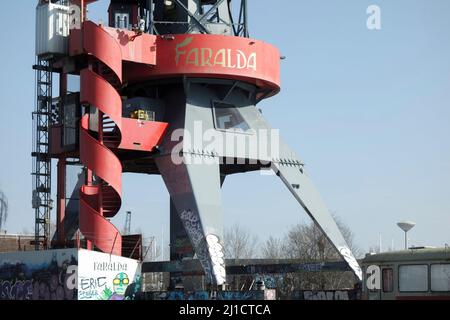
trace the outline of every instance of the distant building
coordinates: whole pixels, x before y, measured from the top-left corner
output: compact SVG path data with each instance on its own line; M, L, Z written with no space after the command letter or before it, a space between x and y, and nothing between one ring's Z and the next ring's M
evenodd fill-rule
M34 250L34 241L35 239L34 235L29 235L7 234L2 232L0 235L0 253L20 251L30 251Z

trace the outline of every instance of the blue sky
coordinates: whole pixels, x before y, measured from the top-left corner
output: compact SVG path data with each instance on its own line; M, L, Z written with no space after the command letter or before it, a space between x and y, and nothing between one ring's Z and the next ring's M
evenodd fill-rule
M251 37L275 44L287 58L282 63L282 90L279 95L260 104L264 115L275 128L280 128L282 136L300 156L330 209L343 219L355 234L356 243L365 250L377 243L381 232L384 250L390 245L393 238L396 249L403 246L403 235L395 223L404 218L418 223L410 233L411 244L442 246L450 241L450 77L450 0L370 0L306 0L277 3L267 0L249 0ZM31 112L34 107L34 76L31 66L34 62L34 1L15 1L13 13L6 13L5 3L1 4L0 36L2 40L0 82L2 104L0 110L0 188L9 197L10 215L6 225L9 232L33 231L34 212L31 208ZM224 185L223 194L224 219L227 226L238 222L263 240L270 235L281 237L293 224L311 221L281 182L275 178L253 173L229 177ZM132 229L140 229L147 237L155 234L160 242L163 231L167 242L169 222L168 194L160 177L125 174L123 184L124 206L114 221L121 228L125 222L125 211L132 210ZM372 3L381 7L382 30L370 32L366 26L366 9ZM90 18L106 20L107 0L102 0L90 7Z

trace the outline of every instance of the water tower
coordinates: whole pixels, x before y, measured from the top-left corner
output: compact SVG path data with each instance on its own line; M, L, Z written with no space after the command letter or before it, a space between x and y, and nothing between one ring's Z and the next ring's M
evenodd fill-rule
M416 224L415 222L407 221L401 221L403 222L398 222L397 224L405 233L405 250L409 249L408 248L408 240L407 235L408 231L412 229Z

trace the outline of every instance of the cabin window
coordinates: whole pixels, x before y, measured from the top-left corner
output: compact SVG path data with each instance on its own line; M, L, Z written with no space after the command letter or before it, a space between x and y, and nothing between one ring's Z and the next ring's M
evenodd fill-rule
M382 274L383 288L383 292L390 293L388 292L393 292L393 269L389 268L390 269L383 269Z
M129 24L129 14L125 13L116 13L115 16L115 27L118 28L123 29L127 29Z
M250 127L241 114L238 108L237 109L234 105L220 102L214 102L214 115L215 125L216 129L220 130L224 130L238 132L246 132L250 130Z
M450 264L434 264L432 265L431 266L431 291L436 291L441 292L450 291Z
M399 292L424 292L428 291L428 265L400 265L399 268Z

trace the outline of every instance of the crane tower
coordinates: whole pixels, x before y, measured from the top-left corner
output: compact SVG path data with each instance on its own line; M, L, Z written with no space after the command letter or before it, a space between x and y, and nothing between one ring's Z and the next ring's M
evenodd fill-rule
M108 11L109 19L106 25L89 20L87 7L96 0L42 1L38 3L37 71L39 89L36 130L39 134L34 155L36 159L34 201L36 212L37 238L49 238L47 227L50 206L50 159L57 159L57 233L52 244L63 247L78 229L86 240L86 248L118 255L122 253L122 237L118 229L109 220L119 212L122 202L122 173L129 172L162 176L170 197L170 259L198 258L211 285L216 286L226 283L222 227L221 188L229 175L265 169L270 169L279 177L306 212L320 228L360 279L362 274L359 266L337 226L307 174L302 161L279 137L256 107L258 103L280 92L280 54L277 48L267 43L249 38L247 1L213 0L111 0ZM75 193L78 199L76 206L66 201L66 167L77 164L83 167ZM59 73L59 97L52 97L51 76ZM79 81L79 92L69 92L66 85L70 75Z

